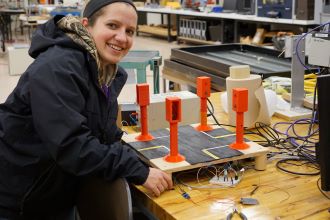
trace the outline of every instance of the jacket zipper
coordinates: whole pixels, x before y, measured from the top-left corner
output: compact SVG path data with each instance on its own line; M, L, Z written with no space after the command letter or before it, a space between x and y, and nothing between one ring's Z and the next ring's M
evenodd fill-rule
M45 174L47 174L49 171L50 170L55 166L55 163L53 163L49 168L44 171L32 185L24 195L21 201L20 208L20 216L23 216L24 214L24 205L27 198L31 193L32 191L39 182L41 181Z

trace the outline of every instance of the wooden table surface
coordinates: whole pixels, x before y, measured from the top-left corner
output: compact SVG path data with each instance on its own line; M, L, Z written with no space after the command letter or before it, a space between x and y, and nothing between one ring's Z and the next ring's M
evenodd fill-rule
M330 219L330 214L328 210L330 207L330 200L323 195L318 188L317 183L320 177L319 175L313 176L294 175L278 170L275 165L276 160L268 162L266 171L257 171L253 169L247 169L245 172L241 182L236 186L232 188L216 189L210 189L190 188L180 184L175 186L175 189L164 192L160 197L155 197L151 195L142 187L135 187L134 192L142 203L158 218L162 220L173 219L187 219L191 220L200 219L226 219L226 216L232 211L234 207L243 212L249 220L255 220L304 219L308 219L323 220ZM189 185L199 187L206 184L210 178L200 178L200 185L196 180L197 171L186 173L179 173L180 180ZM219 122L225 124L228 122L226 113L222 110L220 102L220 93L212 93L211 100L215 108L215 113ZM258 205L241 205L239 200L243 197L254 198L260 201ZM182 193L182 189L191 196L190 200L183 198ZM294 171L307 171L308 167L298 168ZM273 117L272 122L284 121L278 118ZM302 126L298 129L305 133L306 127ZM251 193L255 188L255 184L260 187L251 195ZM237 215L232 219L239 219ZM330 197L330 192L326 194Z

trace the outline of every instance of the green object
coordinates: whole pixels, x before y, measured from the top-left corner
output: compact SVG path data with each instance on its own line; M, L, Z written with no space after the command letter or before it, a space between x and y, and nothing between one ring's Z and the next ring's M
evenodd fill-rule
M162 58L159 54L159 51L156 51L132 50L125 56L119 64L121 66L126 69L136 69L137 73L137 83L145 83L147 82L146 77L146 69L148 65L150 65L150 69L153 70L153 76L154 94L158 94L159 92L159 67L162 63Z

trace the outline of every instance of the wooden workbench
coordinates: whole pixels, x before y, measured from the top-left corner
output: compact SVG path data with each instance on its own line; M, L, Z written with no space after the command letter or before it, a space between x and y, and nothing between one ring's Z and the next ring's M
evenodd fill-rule
M200 219L226 219L227 214L231 212L234 206L244 213L249 220L264 220L285 219L289 220L296 219L310 219L323 220L330 219L330 214L328 210L330 206L330 202L318 189L317 182L320 176L302 176L290 174L280 171L275 166L275 161L267 162L267 169L263 171L257 171L253 169L247 169L241 182L236 186L232 188L218 189L190 189L184 185L176 186L174 190L167 191L157 198L151 195L142 187L137 187L133 189L134 194L142 204L158 218L162 220L179 219L187 219L191 220ZM226 124L228 122L226 113L220 108L220 97L219 93L213 93L211 99L214 105L216 116L220 123ZM190 173L183 173L180 178L186 183L198 187L199 185L196 180L196 175L197 171ZM241 205L239 202L242 197L250 197L259 200L259 205ZM190 194L191 200L183 198L181 188ZM207 179L200 178L201 184L205 184ZM251 193L255 188L254 184L259 186L252 196ZM272 121L279 121L279 118L274 117ZM307 168L297 168L297 172L300 169L309 169ZM304 127L299 129L303 131Z

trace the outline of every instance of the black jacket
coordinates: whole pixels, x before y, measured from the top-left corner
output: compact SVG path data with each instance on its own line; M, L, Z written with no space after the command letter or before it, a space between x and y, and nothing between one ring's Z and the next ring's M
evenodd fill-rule
M22 211L29 212L29 207L38 200L46 207L57 207L57 202L64 203L63 198L72 201L68 202L67 207L72 205L79 182L83 177L97 176L109 181L113 180L118 177L125 177L131 182L138 184L144 183L148 175L149 169L139 160L134 152L120 143L122 132L116 127L116 122L118 107L117 98L127 78L127 73L120 67L114 80L109 88L110 95L107 99L97 81L97 65L92 56L84 49L75 43L56 27L54 18L41 27L34 35L29 53L35 60L27 69L20 79L16 87L4 103L0 105L0 216L12 216ZM41 193L43 198L34 193ZM24 207L27 200L29 205Z

